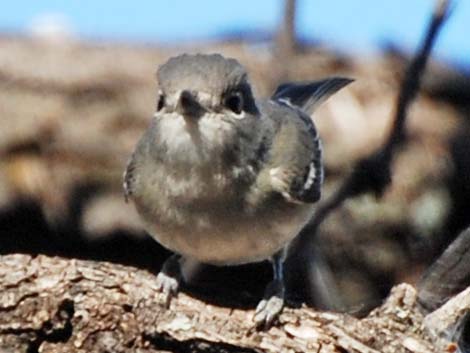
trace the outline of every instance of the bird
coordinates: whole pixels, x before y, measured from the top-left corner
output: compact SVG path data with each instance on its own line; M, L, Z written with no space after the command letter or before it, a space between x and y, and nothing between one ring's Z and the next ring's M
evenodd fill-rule
M147 233L163 246L174 253L164 263L155 280L167 306L176 295L183 280L181 266L188 260L219 266L227 266L259 262L268 260L272 263L273 279L266 287L264 296L257 306L253 318L255 325L269 327L281 314L285 302L284 263L290 244L311 217L320 198L324 174L321 140L311 116L314 110L330 96L353 81L349 78L331 77L318 81L285 83L279 86L268 100L255 98L246 69L235 59L216 54L184 54L171 58L157 69L158 89L155 114L149 126L138 142L125 170L123 183L125 199L133 202Z

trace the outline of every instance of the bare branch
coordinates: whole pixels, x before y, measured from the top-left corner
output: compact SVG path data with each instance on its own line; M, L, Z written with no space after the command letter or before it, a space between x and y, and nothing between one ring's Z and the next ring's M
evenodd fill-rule
M449 6L450 0L437 0L435 8L423 43L407 69L406 74L402 82L399 95L397 100L393 122L389 135L383 146L372 154L358 161L352 173L335 193L319 208L314 216L301 232L296 246L302 247L311 242L312 237L316 232L319 226L329 214L343 203L346 199L369 192L375 193L378 197L382 195L385 189L391 183L391 165L395 151L405 141L405 123L408 109L419 89L422 75L438 33L450 13Z
M272 80L271 84L274 88L281 82L285 82L289 75L289 64L292 60L297 50L297 41L295 28L297 1L295 0L284 0L284 5L282 22L280 23L277 35L275 39L272 65L274 69L273 70L276 74L271 78Z
M464 328L467 323L470 309L470 287L469 287L450 299L440 307L426 316L423 321L424 326L434 341L437 342L442 339L445 340L457 341L460 345L464 346L469 343L462 339ZM463 349L461 350L465 352L469 350Z
M426 272L420 282L418 287L419 291L419 301L425 311L431 311L436 309L451 297L463 290L470 285L470 227L459 235L431 267Z
M293 52L295 52L297 45L295 27L296 14L296 10L297 0L285 0L284 5L284 9L283 22L279 31L277 39L277 50L279 51L278 55L283 56L290 57Z

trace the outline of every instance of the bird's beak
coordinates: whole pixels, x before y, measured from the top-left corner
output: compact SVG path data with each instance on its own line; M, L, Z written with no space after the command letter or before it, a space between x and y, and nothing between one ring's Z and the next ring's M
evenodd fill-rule
M181 115L186 119L197 119L203 114L204 110L203 108L196 99L190 91L183 90L180 95L176 108L177 112Z

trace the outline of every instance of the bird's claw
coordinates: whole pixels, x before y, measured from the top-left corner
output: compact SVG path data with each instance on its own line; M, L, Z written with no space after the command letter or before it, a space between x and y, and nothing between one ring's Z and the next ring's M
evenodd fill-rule
M258 305L255 312L253 319L257 327L266 329L272 326L274 322L279 316L284 306L284 298L276 296L273 296L267 299L263 299Z
M157 291L161 293L162 302L166 308L168 308L172 299L172 298L176 297L179 287L179 283L177 279L161 271L157 276L156 283Z
M284 285L281 279L275 279L267 285L264 297L257 306L253 319L257 328L265 329L269 329L279 316L284 306Z
M161 294L162 301L165 307L168 308L172 299L177 295L179 287L180 282L182 279L182 275L180 265L180 256L175 254L166 260L161 270L157 276L156 281L156 287L157 291Z

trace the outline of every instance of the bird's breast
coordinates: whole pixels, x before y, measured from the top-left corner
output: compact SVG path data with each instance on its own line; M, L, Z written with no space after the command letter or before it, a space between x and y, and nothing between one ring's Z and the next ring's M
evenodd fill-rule
M172 213L164 222L152 217L146 225L148 232L162 245L172 251L194 259L201 262L219 265L230 265L257 262L267 259L288 244L298 233L311 216L312 205L293 205L291 210L275 210L260 212L249 212L243 209L240 204L222 204L202 205L199 209L196 202L193 206L176 209L172 209ZM165 217L163 213L159 217Z
M185 178L170 178L163 182L164 175L168 176L167 172L161 171L153 173L154 181L149 184L147 190L142 190L140 194L146 197L135 197L136 205L145 222L145 227L149 234L165 247L175 252L202 262L221 265L246 263L260 261L268 258L283 247L294 238L311 215L311 205L296 205L288 203L281 198L262 207L254 208L245 199L247 185L235 178L229 178L225 175L211 175L191 174Z
M226 126L203 120L196 135L187 129L181 120L169 121L160 121L160 132L165 131L165 135L157 136L154 152L159 157L139 165L140 182L136 183L133 199L144 221L146 229L157 241L170 250L205 263L222 264L235 264L260 261L268 258L283 247L296 236L311 214L311 205L294 205L279 197L265 203L248 201L248 197L257 177L258 161L254 158L246 158L248 151L230 153L231 130Z

